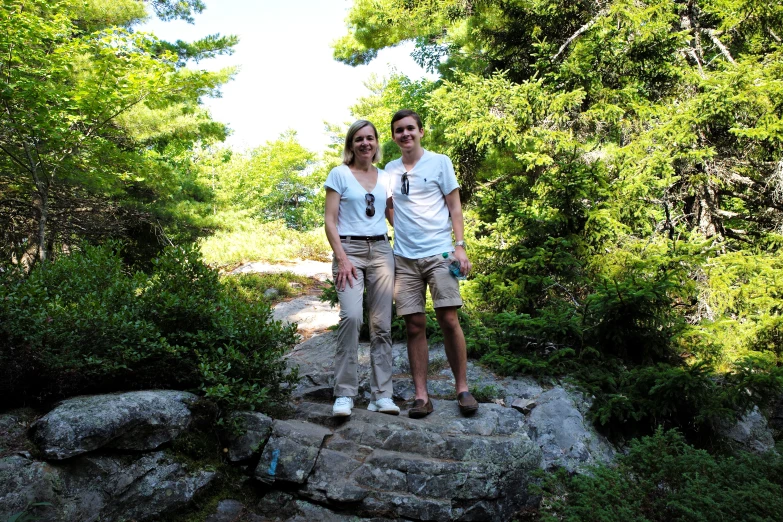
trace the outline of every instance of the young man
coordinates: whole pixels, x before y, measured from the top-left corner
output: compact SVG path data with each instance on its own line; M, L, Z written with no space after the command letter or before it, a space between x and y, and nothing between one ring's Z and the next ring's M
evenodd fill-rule
M478 408L478 403L468 391L466 372L467 363L465 338L458 320L457 310L462 304L458 282L448 267L456 259L464 276L470 272L471 264L465 252L464 227L458 184L452 163L447 156L426 151L420 144L424 133L420 116L411 110L403 109L394 114L391 123L392 137L402 151L402 157L389 163L385 168L392 180L392 197L387 205L393 215L395 267L395 298L397 314L404 317L407 331L408 353L415 389L415 402L408 415L413 418L423 418L434 410L427 391L427 375L429 352L426 335L425 303L427 286L429 286L439 326L443 332L446 354L455 378L455 385L460 411L465 415L474 414ZM452 229L455 241L452 245Z

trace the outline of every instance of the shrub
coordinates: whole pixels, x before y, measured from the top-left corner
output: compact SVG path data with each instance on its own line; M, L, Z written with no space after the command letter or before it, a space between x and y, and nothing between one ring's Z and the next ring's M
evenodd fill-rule
M570 476L563 470L548 477L539 491L542 495L541 520L548 522L561 521L598 522L659 522L689 521L710 522L720 520L745 521L783 520L783 460L778 454L756 455L745 453L738 456L714 456L688 445L681 434L674 430L658 429L654 434L631 442L628 453L620 457L616 467L599 466L591 468L588 474Z
M3 405L46 402L81 393L96 393L145 388L174 388L199 390L225 408L268 408L286 400L287 386L297 378L296 374L286 374L281 356L296 340L295 328L271 321L271 309L263 301L246 301L221 285L217 272L203 263L194 247L170 248L154 261L151 274L131 273L122 265L116 246L89 247L36 268L27 276L5 271L6 283L0 289L0 395Z

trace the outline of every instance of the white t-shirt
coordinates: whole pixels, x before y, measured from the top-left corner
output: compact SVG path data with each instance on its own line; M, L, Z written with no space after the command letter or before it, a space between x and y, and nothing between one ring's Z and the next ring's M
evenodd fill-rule
M385 168L391 178L394 210L394 253L405 258L418 259L454 250L452 243L452 221L444 197L459 187L452 163L447 156L425 150L423 155L412 170L408 171L409 195L402 194L401 189L402 174L406 172L401 158L388 163Z
M369 218L366 214L367 204L365 197L368 192L360 184L347 165L343 164L331 170L325 182L325 187L333 190L341 195L338 213L337 228L339 235L374 236L388 233L385 214L387 198L391 196L390 177L386 171L378 168L378 177L376 185L371 193L375 196L374 206L375 210L374 216Z

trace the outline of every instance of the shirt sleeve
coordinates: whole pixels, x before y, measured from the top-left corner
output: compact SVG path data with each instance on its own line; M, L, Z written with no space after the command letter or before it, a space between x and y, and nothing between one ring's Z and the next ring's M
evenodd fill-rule
M439 177L439 185L444 195L448 195L456 189L460 188L460 186L455 173L453 165L449 157L441 154L441 174Z
M340 167L335 167L330 171L324 184L324 188L329 188L341 194L343 194L345 190L345 181L344 177L341 173Z

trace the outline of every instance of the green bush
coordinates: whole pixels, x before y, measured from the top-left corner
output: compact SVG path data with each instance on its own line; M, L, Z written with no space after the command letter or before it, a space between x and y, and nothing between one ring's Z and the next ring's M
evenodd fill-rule
M27 276L13 271L4 272L5 281L0 292L0 406L46 402L77 394L148 388L196 389L225 408L268 408L285 401L288 385L298 377L287 373L279 357L296 342L296 328L271 321L271 310L265 302L245 300L222 285L216 271L205 265L194 247L170 248L154 261L151 274L130 273L123 265L116 247L89 247L36 268Z
M661 522L766 521L783 520L783 460L778 454L754 455L746 453L736 456L714 456L688 445L676 430L665 431L659 428L653 435L631 442L628 454L619 457L616 467L601 466L592 468L587 474L570 476L563 470L546 478L538 493L542 494L541 520L547 522L561 521L578 522Z

